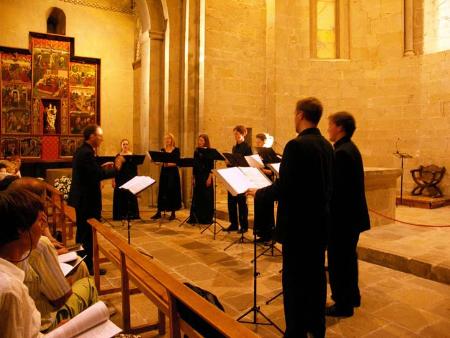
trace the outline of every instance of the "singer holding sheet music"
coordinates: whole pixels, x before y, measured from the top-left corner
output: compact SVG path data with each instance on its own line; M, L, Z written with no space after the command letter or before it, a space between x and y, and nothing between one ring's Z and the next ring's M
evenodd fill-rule
M243 233L248 232L248 208L245 194L239 194L236 196L231 195L228 191L228 209L230 224L226 231L237 231ZM250 146L245 142L245 137L247 133L247 129L242 125L237 125L233 130L234 136L236 143L232 149L232 154L239 154L243 156L248 156L252 155L252 151ZM240 224L240 229L238 230L238 224ZM239 219L238 216L238 208L239 210Z
M201 150L210 148L210 142L207 134L200 134L198 138L198 146L194 153L194 164L193 173L194 177L193 184L193 194L190 212L190 216L187 222L191 224L197 223L202 224L211 224L213 220L214 208L214 196L212 171L214 167L214 161L206 158L205 157Z
M256 241L261 243L262 242L269 242L272 238L272 232L275 227L274 204L274 200L266 196L268 195L258 195L258 198L254 198L254 231L258 237ZM256 135L255 144L257 148L265 148L266 144L267 137L265 133L260 133ZM274 181L275 176L272 170L267 167L267 163L262 157L265 167L261 169L263 173L267 175L268 178Z
M113 200L113 220L117 220L136 219L140 218L137 197L129 192L128 190L120 189L118 188L137 175L137 165L129 161L125 161L120 170L116 172L116 177L111 181L114 189ZM130 148L128 139L123 139L121 142L121 152L117 154L116 158L120 155L124 156L128 155L132 155Z
M172 211L169 220L175 220L175 211L181 209L181 189L180 178L177 163L163 163L161 169L159 182L158 203L158 211L150 218L154 220L161 218L161 211ZM165 147L160 150L163 152L172 153L178 160L180 157L180 150L175 145L174 134L169 133L164 137Z

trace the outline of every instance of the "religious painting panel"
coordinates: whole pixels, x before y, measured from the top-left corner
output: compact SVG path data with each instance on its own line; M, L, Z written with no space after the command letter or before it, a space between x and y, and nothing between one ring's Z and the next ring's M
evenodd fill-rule
M2 157L4 158L15 155L20 155L20 149L19 142L18 138L9 137L7 138L1 138L0 143L0 149Z
M91 87L95 88L97 85L97 64L91 64L75 62L70 62L70 87Z
M32 37L31 42L33 70L33 95L42 97L61 98L67 97L68 87L68 77L71 45L69 41L52 40L51 38L42 38Z
M17 52L15 53L1 52L1 79L3 83L26 83L31 84L31 55L23 54Z
M69 133L69 119L68 104L68 100L66 99L62 99L61 102L61 134L63 134L65 135Z
M42 99L42 104L43 112L42 110L43 126L43 134L61 134L61 101L54 99Z
M75 152L79 145L82 140L81 138L71 137L61 137L60 140L60 156L61 158L68 157L72 157L75 153Z
M82 134L83 129L88 125L91 124L95 124L96 122L96 117L95 113L79 112L70 112L70 133L73 134Z
M21 158L39 158L41 157L42 149L41 141L39 137L31 137L27 138L24 138L20 139L20 154Z
M29 49L10 48L0 46L0 156L19 155L25 159L53 160L62 157L71 157L77 147L83 143L81 132L88 124L100 122L100 104L98 97L100 90L100 59L73 56L74 39L70 37L29 32Z

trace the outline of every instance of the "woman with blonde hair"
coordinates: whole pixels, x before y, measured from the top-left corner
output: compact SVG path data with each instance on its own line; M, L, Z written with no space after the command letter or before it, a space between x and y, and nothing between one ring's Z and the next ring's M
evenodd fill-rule
M177 163L173 162L174 163L164 163L162 164L159 182L158 201L158 211L150 218L154 220L161 218L161 211L172 211L169 220L175 220L175 211L181 209L181 189L180 178ZM165 146L161 150L162 152L171 153L174 157L174 161L178 161L180 157L180 150L175 145L174 135L170 133L167 133L164 139Z
M137 166L129 161L125 161L120 170L116 172L116 177L111 181L114 189L113 202L113 220L122 220L122 222L127 219L139 219L139 210L137 197L128 191L123 189L118 188L139 174L137 171ZM130 143L128 139L122 139L120 144L121 146L121 151L116 156L116 160L118 156L132 155L130 147Z

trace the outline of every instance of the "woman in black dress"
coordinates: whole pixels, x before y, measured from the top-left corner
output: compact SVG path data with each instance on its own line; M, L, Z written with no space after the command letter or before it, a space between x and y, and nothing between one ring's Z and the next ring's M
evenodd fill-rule
M128 191L123 189L119 189L119 187L137 175L137 166L131 162L125 161L122 166L120 171L117 172L115 178L111 181L114 189L113 200L113 220L127 220L129 215L130 219L140 219L137 197ZM128 139L123 139L121 142L121 152L115 156L120 156L133 155L129 147L129 143Z
M200 134L198 138L198 147L194 153L194 164L193 173L194 177L193 184L193 194L189 220L187 222L190 224L200 223L198 224L211 224L213 220L214 206L213 181L212 173L213 165L213 160L207 159L201 151L201 149L210 148L209 136L205 134Z
M162 165L159 182L158 203L158 209L155 215L150 218L154 220L161 218L161 211L172 211L169 220L175 220L175 211L181 209L181 189L180 178L177 163L173 163L163 163ZM174 135L170 133L165 136L165 147L161 149L161 151L173 154L177 161L180 157L180 150L175 145Z

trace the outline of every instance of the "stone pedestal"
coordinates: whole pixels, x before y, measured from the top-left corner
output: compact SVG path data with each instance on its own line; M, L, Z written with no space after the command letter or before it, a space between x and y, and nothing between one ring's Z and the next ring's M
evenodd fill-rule
M373 210L388 217L395 218L396 204L397 180L401 174L401 170L396 168L385 168L367 167L364 169L365 175L365 181L366 197L369 209ZM371 227L392 223L393 221L378 215L370 211Z

